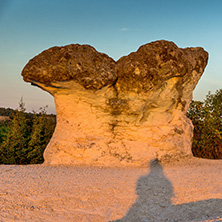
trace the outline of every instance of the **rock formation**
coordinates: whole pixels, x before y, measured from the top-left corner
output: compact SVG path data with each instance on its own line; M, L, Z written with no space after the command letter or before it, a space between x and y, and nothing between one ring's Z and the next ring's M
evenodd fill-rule
M137 51L121 58L116 62L105 54L97 52L94 48L88 45L70 45L62 47L54 47L44 51L29 61L22 72L23 79L47 91L54 96L57 114L57 125L53 136L45 151L44 156L46 164L81 164L111 166L121 166L125 165L140 166L146 166L150 160L156 158L160 159L191 155L191 150L193 127L191 122L185 115L192 97L192 93L207 64L208 53L201 48L178 48L173 42L163 41L157 41L141 46Z

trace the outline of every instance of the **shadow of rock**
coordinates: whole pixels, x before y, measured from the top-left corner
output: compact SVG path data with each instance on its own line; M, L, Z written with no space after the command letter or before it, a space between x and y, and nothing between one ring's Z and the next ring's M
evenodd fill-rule
M177 205L172 205L171 199L174 195L173 187L171 183L164 174L163 169L161 165L157 160L150 161L150 170L149 174L141 177L138 181L136 190L138 197L136 201L129 210L125 216L121 219L114 221L117 222L132 222L171 221L202 221L220 216L222 217L222 199L209 199L201 201L193 202Z

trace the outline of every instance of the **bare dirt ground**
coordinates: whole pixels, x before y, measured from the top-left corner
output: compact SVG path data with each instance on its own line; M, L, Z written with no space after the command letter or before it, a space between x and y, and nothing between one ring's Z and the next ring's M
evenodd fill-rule
M41 221L66 222L82 222L90 221L94 222L107 221L130 221L135 222L160 221L222 221L222 160L206 160L193 158L172 163L161 163L154 161L145 168L109 168L78 166L55 166L33 165L26 166L0 165L0 222L24 221L35 222Z

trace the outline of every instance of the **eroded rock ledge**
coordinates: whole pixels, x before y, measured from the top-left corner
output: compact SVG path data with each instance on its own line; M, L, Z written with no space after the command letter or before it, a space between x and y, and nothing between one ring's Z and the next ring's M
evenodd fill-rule
M45 151L44 156L46 164L81 164L111 166L131 165L136 166L146 166L150 160L155 158L162 159L167 157L184 156L191 156L191 150L193 127L191 122L185 115L192 97L192 93L207 64L208 53L201 48L179 48L172 42L162 40L143 45L137 51L121 58L116 62L105 54L97 52L94 48L88 45L70 45L62 47L54 47L44 51L29 61L22 72L24 80L40 87L54 96L57 114L57 125L52 138Z

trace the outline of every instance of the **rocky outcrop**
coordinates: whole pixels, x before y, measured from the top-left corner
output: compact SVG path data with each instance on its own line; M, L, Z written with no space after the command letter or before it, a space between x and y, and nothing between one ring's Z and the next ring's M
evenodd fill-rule
M191 122L185 115L192 97L192 93L207 64L208 53L201 48L178 48L173 42L163 41L157 41L141 46L137 51L121 58L116 62L105 54L97 52L94 48L88 45L70 45L63 47L53 47L43 52L29 61L22 72L24 80L38 86L52 94L55 100L57 115L57 125L53 136L44 153L45 163L50 164L80 164L114 166L128 165L141 166L146 165L152 159L156 158L160 159L191 155L191 148L193 127Z

